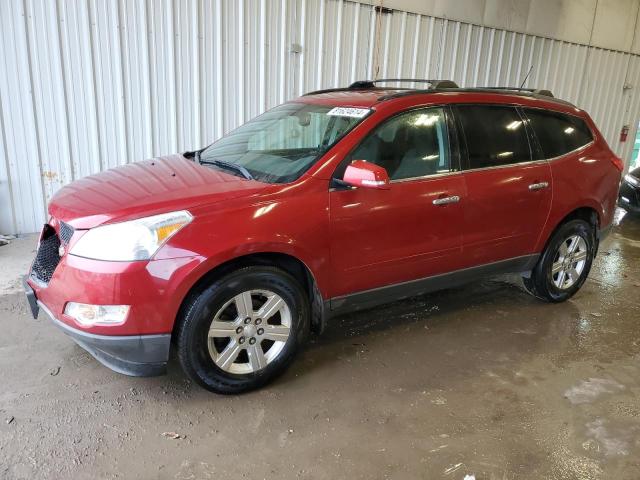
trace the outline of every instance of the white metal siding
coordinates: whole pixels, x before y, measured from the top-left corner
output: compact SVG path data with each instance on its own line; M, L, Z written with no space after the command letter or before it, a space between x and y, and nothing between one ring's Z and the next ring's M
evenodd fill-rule
M640 56L406 12L379 15L368 5L342 0L2 0L0 8L0 233L36 232L45 220L47 203L57 189L74 179L128 162L202 146L268 108L312 89L346 85L353 80L377 77L449 78L464 86L518 86L531 66L535 65L526 85L545 88L589 111L614 150L625 159L630 155L640 111ZM630 141L619 143L618 134L623 124L631 124ZM625 83L634 87L624 91Z

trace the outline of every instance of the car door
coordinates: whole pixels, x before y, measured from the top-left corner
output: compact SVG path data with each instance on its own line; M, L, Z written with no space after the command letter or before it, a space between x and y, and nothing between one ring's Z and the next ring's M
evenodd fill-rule
M464 175L467 191L464 214L464 238L463 247L466 266L475 266L532 254L548 216L551 202L552 178L549 163L544 160L535 160L537 149L531 131L516 107L505 105L478 105L458 105L453 109L460 131Z
M464 181L460 172L457 150L449 138L451 117L442 108L428 108L409 111L395 116L379 124L345 159L334 175L340 179L346 165L355 160L365 160L384 167L391 178L390 188L386 190L363 188L335 188L330 191L330 220L331 230L332 296L336 297L434 275L456 269L459 263L462 244L462 227L465 190Z

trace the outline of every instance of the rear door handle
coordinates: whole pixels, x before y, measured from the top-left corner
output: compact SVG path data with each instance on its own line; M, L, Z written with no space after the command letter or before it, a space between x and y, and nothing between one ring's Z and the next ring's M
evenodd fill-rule
M540 182L538 183L534 183L529 185L528 187L530 191L540 190L548 187L550 183L546 182Z
M456 203L460 201L460 197L456 195L452 196L434 199L432 202L435 205L444 205L449 204Z

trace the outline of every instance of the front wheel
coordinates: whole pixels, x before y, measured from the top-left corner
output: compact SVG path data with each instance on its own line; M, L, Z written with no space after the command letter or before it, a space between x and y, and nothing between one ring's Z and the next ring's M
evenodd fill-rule
M537 297L550 302L561 302L570 298L582 287L589 273L595 253L595 235L592 225L583 220L572 220L561 226L554 234L532 272L530 277L524 277L523 282L528 291Z
M177 333L177 344L178 356L184 371L198 384L213 392L227 394L240 393L260 387L282 373L291 362L295 354L306 338L309 330L309 311L308 302L298 282L284 271L271 267L246 267L238 270L216 281L203 291L190 297L183 308Z

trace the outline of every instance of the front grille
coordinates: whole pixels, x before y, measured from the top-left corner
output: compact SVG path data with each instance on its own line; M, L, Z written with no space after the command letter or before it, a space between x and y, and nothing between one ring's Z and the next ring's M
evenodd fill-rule
M59 238L54 229L50 225L45 225L38 250L34 261L32 267L31 275L35 277L39 282L47 284L51 279L56 268L60 260L59 252L60 242Z
M62 245L67 246L69 243L74 233L74 228L70 225L64 222L60 221L59 226L59 237Z

